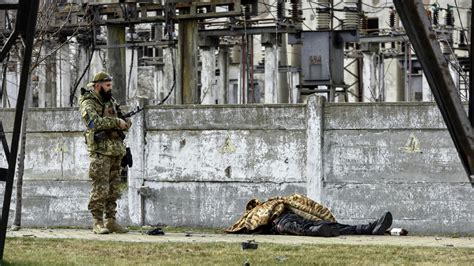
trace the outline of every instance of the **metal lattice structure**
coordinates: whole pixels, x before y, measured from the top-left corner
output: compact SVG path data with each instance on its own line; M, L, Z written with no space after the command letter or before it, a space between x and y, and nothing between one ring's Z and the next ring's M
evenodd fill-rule
M6 140L1 121L0 122L0 138L2 142L5 154L8 164L8 168L0 168L0 181L5 182L5 188L0 228L0 259L3 260L3 255L5 244L5 240L9 214L17 157L24 106L28 82L33 46L33 42L35 33L36 21L38 11L39 1L20 0L15 4L0 4L0 9L7 10L17 10L17 20L14 30L0 52L0 62L2 62L19 37L24 42L24 50L18 94L11 144L11 148L9 150Z

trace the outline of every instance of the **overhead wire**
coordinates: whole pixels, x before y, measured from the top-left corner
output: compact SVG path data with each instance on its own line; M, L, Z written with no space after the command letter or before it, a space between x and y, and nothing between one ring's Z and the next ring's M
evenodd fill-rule
M170 48L171 54L171 59L173 71L173 83L168 93L162 100L158 102L158 105L161 105L165 103L170 96L171 94L174 90L176 86L176 66L175 62L176 58L175 57L176 51L173 50L175 49Z

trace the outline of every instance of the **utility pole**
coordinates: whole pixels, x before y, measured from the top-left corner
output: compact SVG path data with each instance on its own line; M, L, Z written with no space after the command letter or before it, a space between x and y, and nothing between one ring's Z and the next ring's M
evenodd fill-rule
M108 66L108 70L109 74L113 77L114 89L113 91L114 97L120 104L126 104L126 91L127 87L126 78L126 64L125 41L125 27L121 25L107 25ZM92 73L93 76L96 73Z
M197 28L198 20L188 20L180 23L179 26L179 38L180 60L179 58L180 66L180 73L182 97L182 104L199 104L199 97L197 87L197 53L196 55L197 47Z

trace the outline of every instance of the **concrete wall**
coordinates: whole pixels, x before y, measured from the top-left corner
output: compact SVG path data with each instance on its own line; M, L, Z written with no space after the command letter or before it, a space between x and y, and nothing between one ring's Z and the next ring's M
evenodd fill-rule
M330 207L340 222L353 223L366 222L389 210L395 215L395 226L402 226L414 232L431 233L437 232L470 233L474 232L474 198L456 151L436 106L431 104L323 104L320 98L310 97L307 105L286 105L150 106L145 111L133 118L134 126L127 139L134 155L134 166L130 170L128 188L119 203L119 220L129 224L158 224L219 227L229 226L240 217L249 198L265 199L272 196L305 193ZM87 205L90 184L87 178L88 159L77 109L32 109L29 113L24 193L23 226L88 226L90 221ZM10 140L13 115L12 110L2 109L0 115ZM0 158L0 166L7 166L3 154Z
M333 209L337 217L351 223L356 223L363 220L377 217L386 210L390 210L395 218L395 225L405 227L414 231L427 233L442 232L473 232L474 209L473 205L474 201L473 190L469 183L457 153L437 107L432 104L348 104L340 105L326 104L324 111L324 185L322 197L325 203Z

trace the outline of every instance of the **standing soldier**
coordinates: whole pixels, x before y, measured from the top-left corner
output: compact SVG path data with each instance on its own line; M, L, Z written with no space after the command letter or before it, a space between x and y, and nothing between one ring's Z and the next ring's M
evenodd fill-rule
M128 119L126 121L118 117L119 105L112 97L112 77L108 74L104 72L99 72L94 77L92 82L88 84L88 89L81 89L80 108L81 117L84 124L86 126L85 137L90 159L89 177L92 181L92 188L88 208L91 212L93 217L93 232L97 234L118 233L125 233L129 230L116 223L116 214L117 200L120 196L119 184L120 180L121 161L126 152L125 145L121 136L123 136L122 131L130 129L131 123ZM104 224L104 213L106 219Z

